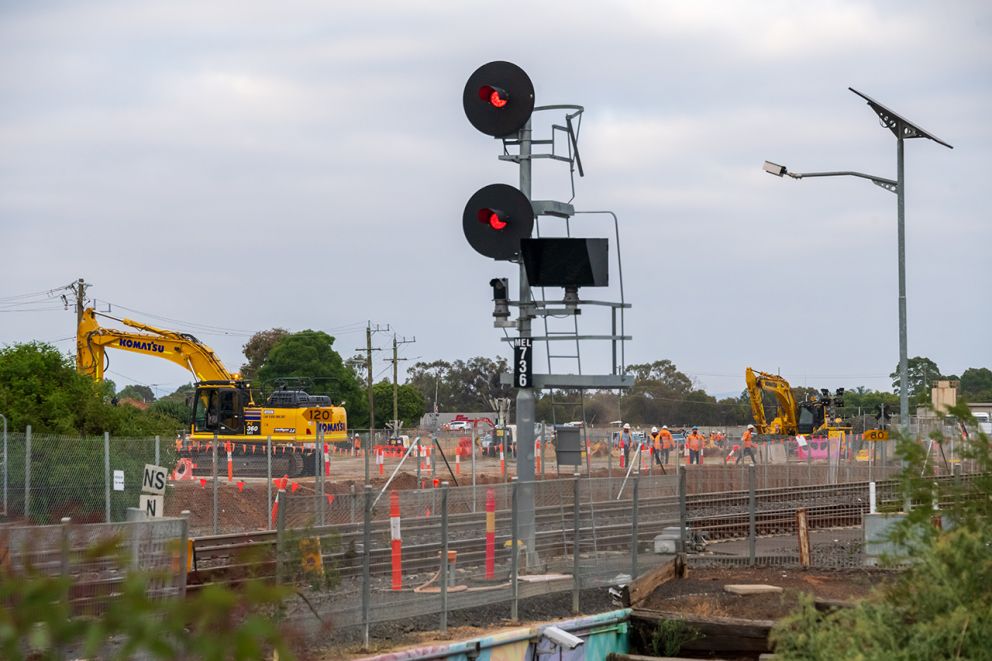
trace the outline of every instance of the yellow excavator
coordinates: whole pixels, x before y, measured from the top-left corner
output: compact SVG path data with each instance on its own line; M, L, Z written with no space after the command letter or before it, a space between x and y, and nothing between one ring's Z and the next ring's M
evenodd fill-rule
M794 436L795 434L832 436L851 431L836 414L836 409L843 406L843 388L837 390L833 395L826 389L821 389L820 396L808 396L805 401L797 405L789 383L781 376L753 370L748 366L745 373L745 378L756 429L759 434L768 434ZM763 399L763 392L770 392L775 398L778 404L777 416L769 422L766 416Z
M117 319L88 308L83 311L77 330L76 370L99 381L103 379L108 360L106 349L117 349L168 360L189 370L196 378L189 432L182 452L187 453L216 437L220 442L235 443L246 447L259 444L265 446L270 437L274 445L305 449L313 447L319 430L327 443L342 442L348 439L346 410L340 406L333 406L328 396L314 396L300 390L277 390L262 404L256 403L250 385L237 373L229 372L210 347L189 334L158 328L129 319ZM314 453L281 452L274 472L297 475L314 471ZM118 321L134 331L100 326L97 315ZM256 462L247 461L248 453L244 451L245 463L256 463L260 466L246 466L250 472L265 465L265 455L252 449L251 457L258 457Z

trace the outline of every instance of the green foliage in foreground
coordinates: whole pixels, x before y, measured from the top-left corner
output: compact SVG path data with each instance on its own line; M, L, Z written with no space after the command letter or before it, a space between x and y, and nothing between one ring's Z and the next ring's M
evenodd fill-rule
M854 607L825 614L817 611L810 600L773 630L772 639L779 658L833 661L837 659L889 660L950 659L992 659L992 473L989 439L983 435L971 439L962 453L975 462L977 474L960 481L949 480L935 481L925 459L925 449L915 442L900 441L900 455L910 463L902 479L905 492L911 496L915 508L891 538L909 549L913 563L891 582ZM934 501L939 498L942 507L943 531L932 524ZM965 406L952 412L963 419L969 417Z
M293 654L275 616L289 591L252 580L246 581L236 590L213 584L183 599L149 597L149 587L155 575L138 572L129 572L118 593L106 602L105 610L98 616L80 615L72 611L70 600L73 578L29 572L25 575L14 575L6 571L0 572L0 594L4 603L0 613L0 658L12 660L82 658L130 659L136 657L167 660L178 659L239 659L250 660L272 658L275 650L279 659L294 659ZM95 558L109 551L107 543L101 548L87 551Z

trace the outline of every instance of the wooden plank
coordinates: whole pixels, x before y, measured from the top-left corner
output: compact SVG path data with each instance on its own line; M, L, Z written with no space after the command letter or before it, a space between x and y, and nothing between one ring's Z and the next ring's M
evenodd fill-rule
M811 556L809 530L807 511L805 508L799 508L796 513L799 555L800 565L804 568L809 568L811 564Z
M775 621L770 620L749 620L736 618L714 617L703 619L684 616L679 613L641 609L634 609L631 618L632 622L640 621L649 623L652 628L663 620L671 620L680 621L700 634L700 638L684 644L681 649L688 650L727 652L761 652L769 650L768 635Z
M626 606L636 606L641 603L648 597L661 585L673 579L683 575L683 564L679 555L675 558L654 568L632 581L628 588L629 602Z

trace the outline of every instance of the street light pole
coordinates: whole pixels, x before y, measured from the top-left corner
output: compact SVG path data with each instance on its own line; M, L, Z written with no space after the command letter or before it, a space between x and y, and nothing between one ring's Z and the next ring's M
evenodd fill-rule
M798 173L789 172L785 166L766 161L763 170L778 177L787 176L797 179L810 177L852 176L868 179L877 185L897 194L898 275L899 354L900 414L900 426L904 433L908 430L909 424L907 314L905 234L905 188L904 141L908 138L926 138L951 149L952 146L897 114L878 102L853 88L848 89L866 101L881 121L883 125L893 132L897 140L897 180L893 180L853 171Z
M906 432L909 426L908 369L907 312L906 279L905 221L904 139L901 135L897 135L897 188L898 278L899 290L898 294L899 334L900 423L902 431Z

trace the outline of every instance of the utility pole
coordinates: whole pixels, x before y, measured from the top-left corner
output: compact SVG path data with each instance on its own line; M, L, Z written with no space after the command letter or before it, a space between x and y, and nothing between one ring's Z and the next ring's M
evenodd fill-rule
M86 289L89 285L85 282L83 278L79 278L74 286L75 303L77 318L77 328L81 322L84 309Z
M398 340L395 332L393 335L393 356L391 360L393 369L393 414L392 429L395 436L398 432L399 427L398 410L398 362L407 359L398 357L398 344L412 343L416 341L415 337L409 340L405 338Z
M365 484L368 485L370 480L370 464L369 459L373 443L375 422L374 413L373 382L372 352L382 349L372 347L372 337L374 333L388 331L390 327L382 328L377 324L374 328L369 320L366 331L366 348L355 349L358 351L366 351L366 357L367 385L368 393L369 421L369 433L367 445L364 452L365 460Z

